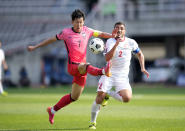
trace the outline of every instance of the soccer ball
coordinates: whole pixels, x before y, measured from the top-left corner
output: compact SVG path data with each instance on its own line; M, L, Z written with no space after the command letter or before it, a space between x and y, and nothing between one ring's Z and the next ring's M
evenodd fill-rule
M89 44L89 47L90 49L93 54L98 54L102 52L103 52L104 48L104 44L103 40L102 40L99 38L95 38L91 40Z

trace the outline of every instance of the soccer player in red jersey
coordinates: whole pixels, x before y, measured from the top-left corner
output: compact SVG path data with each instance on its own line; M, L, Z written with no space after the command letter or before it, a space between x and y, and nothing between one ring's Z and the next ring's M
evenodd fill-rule
M92 29L85 26L84 25L85 17L84 13L80 10L76 10L71 14L73 28L66 28L62 30L62 32L53 37L50 38L34 46L28 46L28 51L32 51L40 47L45 46L58 40L63 40L68 53L68 73L73 76L72 89L71 93L64 96L59 100L57 104L52 107L48 107L47 109L49 116L49 120L52 125L54 122L54 114L59 110L72 102L76 101L80 96L83 91L86 81L87 73L88 73L95 76L100 75L105 75L109 76L110 74L109 70L110 68L110 63L108 63L106 67L102 69L97 68L87 63L86 62L86 51L88 43L88 39L89 40L91 36L105 38L110 38L115 37L117 30L113 30L112 34L107 33L95 30Z

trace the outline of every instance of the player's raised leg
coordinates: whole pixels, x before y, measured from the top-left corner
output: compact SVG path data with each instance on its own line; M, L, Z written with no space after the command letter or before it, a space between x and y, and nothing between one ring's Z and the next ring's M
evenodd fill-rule
M107 62L107 66L105 68L101 69L93 66L89 64L80 64L78 68L78 69L80 73L81 74L85 74L86 72L94 76L103 75L105 75L109 77L111 76L110 67L111 69L111 62Z
M48 106L47 111L49 115L49 120L50 124L53 124L54 122L54 115L56 111L52 108L54 107L49 107Z
M54 114L59 110L69 104L74 101L71 97L71 94L67 94L61 98L58 102L57 104L52 107L48 107L47 110L47 111L49 115L49 121L52 125L54 122Z
M49 121L52 125L54 122L54 115L57 111L66 106L72 102L76 101L76 99L77 101L83 91L84 87L85 86L81 86L75 83L72 84L72 89L71 94L67 94L60 99L57 104L52 107L48 107L47 110L47 111L49 115Z

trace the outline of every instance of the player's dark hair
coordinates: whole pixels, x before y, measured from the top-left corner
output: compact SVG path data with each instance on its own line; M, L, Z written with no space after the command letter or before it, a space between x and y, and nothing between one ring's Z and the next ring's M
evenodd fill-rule
M78 18L83 18L84 21L85 19L85 15L81 10L77 9L76 10L72 12L71 16L72 20L73 21Z
M114 26L115 29L116 25L123 25L125 28L125 24L124 23L119 21L120 22L116 22Z

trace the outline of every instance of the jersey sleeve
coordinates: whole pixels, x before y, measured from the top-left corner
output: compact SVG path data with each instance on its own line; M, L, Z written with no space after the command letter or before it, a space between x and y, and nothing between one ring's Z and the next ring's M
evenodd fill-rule
M98 37L100 33L100 31L92 29L93 28L89 28L89 29L91 32L91 36L96 37Z
M87 27L88 32L90 37L93 36L94 30L91 28Z
M134 40L132 40L132 44L133 42L132 46L133 44L132 51L135 55L136 54L140 51L140 47L139 49L137 42Z
M56 34L56 39L59 40L64 40L64 36L65 36L64 30L62 31L58 34Z

